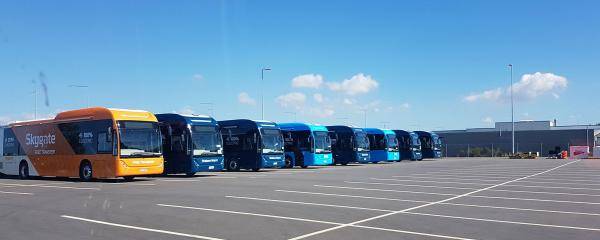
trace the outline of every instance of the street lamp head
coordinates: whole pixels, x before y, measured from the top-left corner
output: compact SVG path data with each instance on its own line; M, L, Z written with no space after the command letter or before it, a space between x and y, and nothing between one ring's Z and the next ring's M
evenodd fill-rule
M272 69L268 67L266 68L261 69L264 71L269 71Z
M508 64L508 67L513 67L513 65L512 64Z

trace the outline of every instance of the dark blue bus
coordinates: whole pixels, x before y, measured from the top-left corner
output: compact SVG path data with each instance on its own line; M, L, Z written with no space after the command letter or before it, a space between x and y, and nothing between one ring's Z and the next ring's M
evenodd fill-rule
M285 167L290 168L296 166L300 166L303 168L310 166L316 166L329 165L333 164L333 159L331 151L331 140L329 136L328 129L324 126L300 123L280 123L277 125L281 128L284 140L285 148Z
M441 158L441 150L442 144L440 139L438 135L434 133L430 132L422 131L416 131L414 132L418 135L422 145L422 150L423 158Z
M334 164L346 165L351 162L366 163L370 163L369 146L369 140L365 131L360 128L344 126L327 126L332 142L332 149Z
M370 146L370 162L375 163L382 161L398 161L399 159L398 143L394 132L387 130L383 130L376 128L364 128L369 140Z
M280 129L276 123L265 121L258 121L243 119L237 120L218 121L221 128L221 133L223 137L224 147L225 166L228 171L238 171L241 169L250 169L254 171L258 171L262 168L284 167L284 144Z
M223 170L223 158L222 140L218 124L214 119L208 116L171 114L155 114L160 124L163 138L164 173L171 174L184 173L189 176L193 176L196 172L209 171L219 171Z
M421 143L419 137L416 133L402 130L394 130L399 143L401 160L417 160L419 161L423 159L421 148Z

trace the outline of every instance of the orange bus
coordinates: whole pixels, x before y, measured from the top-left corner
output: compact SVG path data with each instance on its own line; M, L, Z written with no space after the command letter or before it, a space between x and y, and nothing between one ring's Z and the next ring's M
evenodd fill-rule
M45 176L78 177L82 180L88 181L94 178L113 178L122 177L126 180L132 180L136 176L143 175L162 174L164 166L162 151L162 137L156 117L151 113L146 111L114 109L95 107L59 113L54 119L19 122L0 128L0 173L11 175L17 175L23 179L33 176Z

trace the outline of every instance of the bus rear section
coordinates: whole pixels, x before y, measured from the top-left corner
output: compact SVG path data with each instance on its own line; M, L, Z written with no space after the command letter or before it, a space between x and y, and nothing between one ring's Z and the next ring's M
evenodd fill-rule
M386 147L387 157L387 161L392 162L396 161L400 161L400 156L398 140L397 141L396 134L391 130L385 129L381 130L384 132L385 136Z
M415 132L418 136L422 146L422 157L425 158L441 158L441 141L438 135L434 133L423 131L415 131Z
M281 128L285 146L285 167L291 168L295 166L300 166L303 168L310 166L320 166L333 164L333 159L331 151L331 140L327 128L323 126L300 123L281 123L277 125Z
M218 122L220 127L223 140L223 149L225 160L225 168L229 171L238 171L241 169L249 169L254 171L258 171L263 168L279 168L284 166L284 144L280 129L276 123L265 121L258 121L243 119L237 120L227 120Z
M383 161L398 161L399 159L398 147L397 142L395 138L395 134L387 132L387 133L380 129L376 128L364 128L365 131L369 140L370 148L370 162L375 163Z
M392 130L396 134L396 138L398 142L401 160L422 160L421 148L421 144L417 134L416 133L402 130Z
M369 140L366 133L363 129L359 128L344 126L327 126L332 143L332 151L334 164L346 165L353 162L362 163L370 163L369 144Z
M218 123L212 118L208 116L171 114L157 114L156 116L161 125L161 129L163 137L163 149L165 161L165 173L170 174L178 174L183 173L189 176L193 176L196 172L219 171L224 170L224 159L222 146L223 144Z
M150 112L131 110L122 110L102 108L89 108L78 110L68 111L60 113L53 119L14 123L3 129L2 173L13 175L19 175L22 179L31 176L45 176L78 177L86 181L95 178L105 178L124 177L129 180L138 175L160 174L163 170L163 160L161 150L160 133L156 119Z

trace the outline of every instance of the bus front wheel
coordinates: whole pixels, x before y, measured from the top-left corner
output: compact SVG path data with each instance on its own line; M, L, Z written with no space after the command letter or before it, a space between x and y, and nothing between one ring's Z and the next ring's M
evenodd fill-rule
M29 174L28 165L26 161L21 161L20 165L19 166L19 178L22 179L27 179L29 178Z
M230 160L227 165L227 170L230 171L238 171L240 170L240 166L237 160Z
M291 157L287 156L285 158L285 164L284 168L292 168L294 167L293 164Z
M128 182L130 182L134 180L136 178L133 176L124 176L123 179Z
M256 172L260 171L260 168L252 168L252 171Z
M79 174L80 176L80 180L85 181L91 181L93 176L92 167L91 163L87 161L83 161L80 166Z

